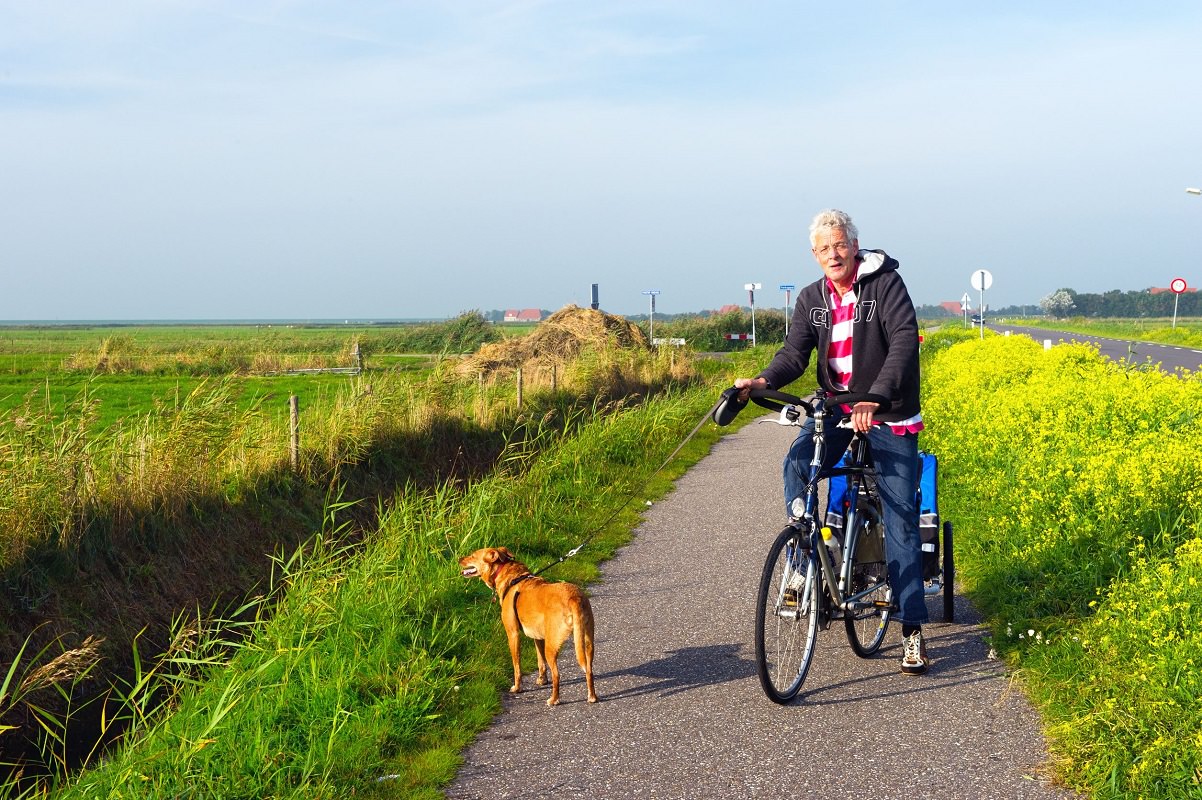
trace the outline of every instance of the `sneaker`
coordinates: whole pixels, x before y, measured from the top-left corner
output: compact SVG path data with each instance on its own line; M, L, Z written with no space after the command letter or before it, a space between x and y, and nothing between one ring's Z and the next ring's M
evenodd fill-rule
M921 631L917 631L909 636L903 638L904 653L901 662L901 672L905 674L920 675L926 673L930 660L926 654L925 643Z

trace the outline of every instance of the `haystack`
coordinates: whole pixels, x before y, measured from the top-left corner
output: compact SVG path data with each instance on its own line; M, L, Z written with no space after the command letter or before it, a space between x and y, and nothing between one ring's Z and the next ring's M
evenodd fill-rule
M575 359L586 348L616 347L626 349L646 349L649 343L641 330L621 317L569 304L541 322L532 333L525 336L483 345L477 353L460 361L456 368L460 374L467 375L519 368L527 369L548 366L561 366Z

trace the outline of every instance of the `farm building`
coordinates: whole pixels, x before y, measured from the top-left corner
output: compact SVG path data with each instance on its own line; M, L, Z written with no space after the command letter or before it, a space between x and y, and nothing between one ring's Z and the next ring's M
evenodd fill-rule
M540 310L536 308L529 308L520 310L508 309L504 312L503 322L539 322L542 316Z

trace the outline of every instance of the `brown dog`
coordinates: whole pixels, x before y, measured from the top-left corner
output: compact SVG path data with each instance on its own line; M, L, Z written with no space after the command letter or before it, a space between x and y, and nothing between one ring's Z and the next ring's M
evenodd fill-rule
M519 657L520 633L534 640L538 658L538 685L545 685L548 666L551 674L551 695L546 704L553 706L559 703L559 681L557 654L570 635L574 640L577 660L585 674L589 703L598 701L594 688L592 666L594 621L589 600L576 585L560 582L552 583L532 575L526 566L514 558L505 547L480 549L460 559L461 574L465 577L478 577L497 594L513 664L514 680L510 693L521 691L521 671Z

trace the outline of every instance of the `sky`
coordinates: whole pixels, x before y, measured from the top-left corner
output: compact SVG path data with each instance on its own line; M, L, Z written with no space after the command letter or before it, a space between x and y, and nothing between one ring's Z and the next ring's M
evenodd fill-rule
M809 250L808 223L822 208L842 208L855 218L862 244L894 255L916 305L979 297L970 276L989 270L988 306L1034 304L1059 288L1096 292L1166 286L1175 276L1202 285L1202 197L1184 192L1202 183L1202 2L806 2L468 0L464 2L119 0L0 0L0 320L145 319L393 319L450 317L466 310L588 305L594 282L605 311L646 314L653 289L659 313L683 313L748 302L745 283L762 283L756 307L784 305L780 284L804 285L821 274Z

